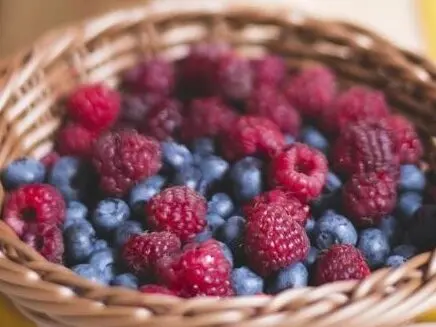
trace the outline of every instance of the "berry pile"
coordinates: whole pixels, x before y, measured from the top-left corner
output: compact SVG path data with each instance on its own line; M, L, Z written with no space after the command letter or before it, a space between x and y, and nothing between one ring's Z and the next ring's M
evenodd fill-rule
M334 73L325 67L313 67L288 75L283 58L272 56L250 60L238 55L222 44L200 44L194 46L186 58L174 64L159 58L143 62L125 73L121 90L115 90L101 84L85 85L74 91L67 99L68 120L58 134L56 151L39 160L24 158L13 162L2 172L2 183L8 191L3 210L3 219L21 239L50 261L65 265L81 276L105 285L122 286L148 293L183 297L275 294L286 289L365 277L378 268L399 266L418 253L436 247L436 206L426 203L435 193L426 193L426 176L420 168L423 149L413 125L404 117L392 114L383 93L360 86L340 90Z

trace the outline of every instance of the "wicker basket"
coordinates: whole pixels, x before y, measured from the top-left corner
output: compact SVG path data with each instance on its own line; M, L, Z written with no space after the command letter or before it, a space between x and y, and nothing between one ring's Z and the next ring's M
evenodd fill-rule
M159 1L146 7L118 11L84 23L51 33L27 50L0 65L0 166L20 156L28 155L40 157L52 149L51 139L62 119L63 113L57 101L80 83L100 81L116 84L120 73L144 56L160 54L174 60L186 54L189 44L201 40L225 40L247 55L254 56L267 52L275 52L285 57L291 69L321 61L336 71L341 80L347 83L364 83L384 90L392 106L414 120L423 136L429 165L434 167L436 151L432 136L436 131L436 68L425 59L397 48L382 38L362 28L343 22L328 22L305 18L281 7L267 6L257 7L236 1ZM396 326L409 323L418 315L436 306L436 253L421 254L397 270L380 269L362 282L346 281L318 287L290 290L273 297L258 296L226 299L204 298L186 300L158 295L145 295L127 289L102 287L78 277L66 268L45 261L40 255L18 240L8 227L0 221L0 291L5 293L24 314L42 326L102 326L109 327L160 326L185 327L226 326L250 327L273 326ZM5 194L0 189L0 202Z

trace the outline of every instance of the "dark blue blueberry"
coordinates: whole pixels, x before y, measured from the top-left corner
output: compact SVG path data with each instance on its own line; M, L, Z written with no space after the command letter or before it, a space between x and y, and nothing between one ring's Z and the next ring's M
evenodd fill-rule
M172 179L172 184L177 185L184 185L202 194L206 194L209 184L206 180L203 179L203 175L200 169L196 166L185 166L180 169L174 176L173 181Z
M310 126L303 128L301 132L301 141L325 153L327 153L329 147L329 143L327 139L319 130L314 127Z
M313 217L310 217L307 221L305 226L305 230L310 239L312 239L313 238L316 224L316 222Z
M416 246L420 250L424 251L433 250L436 246L436 205L424 205L416 212L413 218L413 224L411 224L408 231L408 235L411 243Z
M232 252L228 246L225 243L221 242L217 242L221 245L223 253L225 257L230 264L231 267L233 267L234 263L234 257Z
M239 252L240 247L242 243L242 239L245 227L245 219L239 216L232 216L222 225L217 229L214 235L216 239L224 243L231 249L233 253Z
M132 209L136 212L142 211L144 204L150 200L154 195L158 194L166 182L165 178L159 175L155 175L141 182L132 188L129 195L129 204Z
M290 145L294 143L295 143L295 137L291 135L287 134L285 136L285 143L286 145Z
M2 173L2 180L3 184L8 190L16 188L22 185L36 183L40 183L44 181L46 171L45 167L42 163L35 159L31 158L23 158L14 161L7 166Z
M268 284L267 291L270 294L276 294L287 289L303 287L307 286L308 284L309 273L305 265L301 263L296 263L282 269L274 276L272 278Z
M57 187L67 201L85 199L88 190L93 181L93 176L91 168L83 161L75 157L67 156L59 159L53 167L49 175L49 183Z
M114 234L113 238L114 242L114 246L118 248L122 247L132 235L142 234L144 231L141 223L136 221L129 220L123 222L114 230Z
M319 253L319 251L317 248L313 247L311 247L306 257L303 262L307 268L311 268L316 261Z
M407 260L407 259L400 255L392 255L387 258L385 264L386 267L390 267L395 268L399 267L404 264Z
M396 247L392 250L392 254L394 255L398 255L404 257L406 260L411 258L418 253L418 251L416 247L412 245L408 244L403 244Z
M95 267L96 267L99 273L103 278L105 283L108 284L114 277L115 273L115 269L114 265L116 260L114 251L111 249L104 249L99 251L92 253L90 258L89 263Z
M329 193L335 192L340 190L342 186L342 182L338 176L332 172L330 170L327 175L325 184L324 188L324 192Z
M82 277L90 281L91 281L102 284L106 284L106 282L103 277L99 272L97 268L90 264L80 264L71 268L72 271Z
M194 238L193 241L197 243L202 243L212 238L213 237L213 233L212 232L209 228L205 228L202 232L198 233Z
M85 262L90 256L94 249L95 235L95 231L91 225L91 224L86 221L69 226L64 232L65 250L66 250L67 262L74 264L81 263Z
M211 138L203 137L205 138L199 138L193 141L191 145L192 153L193 151L194 156L204 157L215 153L215 147L214 140Z
M247 201L260 194L263 190L263 177L262 175L263 165L261 160L253 157L246 157L241 160L237 162L231 167L230 174L230 178L232 185L233 189L233 193L236 198L241 201Z
M115 198L109 198L99 202L93 214L92 221L96 229L101 232L106 233L113 231L125 221L130 217L130 211L129 207L123 200Z
M213 233L221 226L225 223L225 221L222 217L217 214L213 213L208 213L206 217L207 223L209 228L212 232Z
M111 284L113 286L119 286L137 290L139 284L138 279L136 276L130 273L125 273L116 276L112 279Z
M407 225L412 224L412 218L416 212L422 205L423 198L420 194L413 192L406 192L400 196L397 202L396 211L398 217L400 218L404 225L409 226Z
M425 189L426 179L424 173L417 166L413 165L402 165L400 171L400 178L398 186L401 191L410 191L421 192Z
M263 292L264 283L263 279L248 268L244 266L243 267L237 268L233 270L231 276L231 280L232 286L236 294L240 296L249 295L255 295Z
M162 160L166 168L171 171L178 171L184 167L191 165L193 162L193 157L191 153L188 148L184 145L173 142L161 142L162 156Z
M102 239L97 239L99 240L96 240L93 246L93 250L92 252L94 253L102 250L110 248L109 247L109 245L106 240Z
M321 250L330 248L334 244L348 244L355 245L357 242L357 234L356 230L351 222L347 218L332 211L327 211L316 223L314 233L314 241L317 247Z
M383 218L380 222L378 226L378 227L385 235L390 245L394 245L400 242L403 233L400 225L398 221L395 217L390 215Z
M77 201L72 201L68 203L68 205L66 211L65 219L63 227L64 230L70 226L76 223L78 223L86 220L88 214L88 210L86 206L82 203Z
M370 228L363 230L360 234L358 245L358 249L362 252L370 268L373 269L381 267L385 262L390 252L389 243L384 233L380 229L374 228Z
M234 211L234 205L232 200L227 194L223 193L215 193L211 198L208 203L208 212L211 213L215 213L219 215L225 219L229 217Z
M225 175L229 168L229 163L221 157L211 155L203 158L202 160L198 162L198 166L202 174L203 178L209 182L213 182L220 181Z

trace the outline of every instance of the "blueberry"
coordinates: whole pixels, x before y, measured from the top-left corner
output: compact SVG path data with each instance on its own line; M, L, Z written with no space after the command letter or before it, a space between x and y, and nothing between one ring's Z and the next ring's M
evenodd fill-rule
M342 182L338 176L332 172L328 172L324 188L324 192L329 193L335 192L340 190L342 186Z
M252 157L246 157L241 160L237 162L231 167L230 174L230 178L233 188L233 192L236 198L241 201L247 201L260 194L263 190L263 175L262 177L263 166L262 161L256 158Z
M237 253L240 248L245 227L245 219L239 216L232 216L222 225L217 229L214 235L216 239L226 244L231 249L233 253Z
M223 254L229 263L232 268L234 264L234 259L233 254L229 247L224 243L223 242L219 242L222 248Z
M404 257L406 260L411 258L418 253L418 251L416 247L412 245L408 244L403 244L396 247L392 250L392 254L394 255L398 255Z
M263 279L248 268L244 266L243 267L237 268L233 270L231 276L231 280L232 286L236 294L240 296L247 295L254 295L260 293L262 293L264 285Z
M129 207L123 200L115 198L109 198L99 202L93 214L92 220L94 225L96 229L104 233L110 232L114 230L129 218L130 212Z
M205 138L199 138L193 141L191 145L192 153L193 151L194 156L196 155L200 157L204 157L215 153L215 147L214 140L211 138L203 137Z
M61 158L56 162L51 171L49 177L49 183L57 187L67 201L85 199L88 190L93 181L93 176L91 168L83 161L75 157L67 156Z
M412 244L416 246L420 250L425 251L434 249L436 246L436 205L424 205L416 212L413 218L413 223L410 227L408 231L408 235Z
M396 268L400 266L406 262L407 260L407 259L400 255L392 255L387 258L385 264L386 267L391 267Z
M208 189L209 183L203 179L203 175L201 171L198 167L194 166L184 166L175 174L171 184L178 185L184 185L204 195Z
M406 226L412 223L412 218L415 213L422 205L423 198L420 194L413 192L407 192L399 196L397 203L396 210L397 215Z
M92 266L96 267L99 273L103 278L104 282L107 284L113 279L115 270L114 266L115 260L115 252L111 249L104 249L93 253L92 252L89 262Z
M290 145L294 143L296 142L294 141L296 141L294 136L287 134L285 136L285 145Z
M99 273L97 268L90 264L80 264L71 268L72 271L80 276L89 280L90 281L96 282L102 284L106 284L106 282L101 274Z
M132 209L136 212L141 211L145 203L149 201L154 195L158 194L166 182L165 178L159 175L155 175L141 182L132 188L129 195L129 204Z
M8 190L16 188L22 185L36 183L40 183L44 181L46 171L45 167L42 163L35 159L31 158L22 158L12 162L6 167L2 173L2 180L3 184Z
M211 213L215 213L219 215L225 219L227 218L233 213L234 209L234 205L232 200L227 194L223 193L215 193L211 198L208 203L208 212Z
M221 157L211 155L211 156L204 157L200 162L199 160L198 166L201 172L204 179L210 182L220 181L225 175L229 168L229 163Z
M188 148L184 145L173 142L161 142L162 156L162 160L166 168L172 171L179 171L183 167L190 166L193 162L193 157L191 153Z
M316 221L312 218L314 217L310 217L307 221L305 226L305 230L309 238L313 238L314 233L316 224Z
M308 285L308 280L309 276L308 271L304 264L300 263L295 263L284 268L279 271L276 275L272 277L269 283L268 282L267 292L271 294L276 294L284 290L293 288L304 287Z
M83 263L88 259L92 252L94 248L95 236L95 232L91 224L86 221L72 225L65 230L64 233L65 248L68 262L73 264L78 263Z
M312 267L315 262L316 262L319 252L319 250L315 247L311 247L306 257L303 262L306 267L308 268Z
M193 241L197 243L202 243L212 238L213 237L213 233L212 232L209 228L205 228L202 232L198 233L194 238Z
M106 240L102 239L97 239L99 240L96 240L93 246L93 251L94 253L99 251L102 250L109 248L109 245Z
M322 152L327 153L329 145L329 143L325 136L317 129L315 127L309 126L303 129L301 133L301 141L317 149Z
M78 223L86 220L88 212L88 210L86 206L82 203L77 201L73 201L69 202L66 210L65 219L63 227L64 230L68 228L70 226L76 223Z
M225 223L225 221L222 217L217 214L213 213L209 213L206 217L207 223L209 228L212 232L213 233L221 226Z
M125 221L123 222L115 229L113 237L114 241L114 246L118 248L121 248L127 241L132 235L142 234L144 231L141 223L140 222L134 221L128 220L130 221Z
M380 222L378 226L379 229L383 232L387 239L389 243L389 244L394 245L401 241L402 234L402 230L400 225L397 219L393 216L385 216Z
M363 254L370 268L374 269L382 266L390 253L390 249L388 241L384 233L380 229L374 228L368 228L361 232L358 244L358 248Z
M398 186L401 191L410 191L421 192L425 189L426 179L424 174L416 165L402 165L400 171L400 178Z
M116 276L112 279L111 284L113 286L120 286L136 290L138 287L138 278L132 274L128 273L124 273Z
M357 242L357 234L356 230L351 222L346 218L332 211L327 211L316 223L315 227L314 236L314 240L316 245L320 250L327 249L334 244L348 244L355 245Z

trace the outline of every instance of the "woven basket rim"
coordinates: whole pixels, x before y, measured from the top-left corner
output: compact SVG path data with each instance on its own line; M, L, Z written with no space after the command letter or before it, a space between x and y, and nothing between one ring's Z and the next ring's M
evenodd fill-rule
M145 295L132 290L100 286L75 275L65 267L47 262L35 251L20 241L4 223L0 221L0 240L3 250L0 260L0 291L7 292L16 305L34 320L47 324L56 322L68 326L67 316L84 315L77 319L78 325L87 321L85 315L104 318L113 316L123 326L138 326L146 321L158 326L167 322L179 326L196 325L200 326L237 324L252 327L266 324L283 325L293 317L295 308L309 308L295 320L295 325L307 325L311 310L324 312L326 307L337 310L336 314L322 314L318 320L310 323L315 326L327 326L339 322L356 322L355 312L358 308L369 309L380 301L390 310L385 317L379 318L384 312L373 309L374 321L396 324L407 321L435 305L436 299L436 252L422 254L412 259L404 266L396 270L380 269L363 281L339 282L321 286L289 290L274 297L255 296L225 299L207 298L183 299L158 295ZM176 1L158 1L144 6L118 10L47 33L26 50L19 52L0 62L0 113L7 108L10 101L32 76L49 65L70 47L79 42L88 42L99 37L100 33L113 27L122 28L127 21L129 25L134 21L153 20L157 16L189 14L213 15L230 13L252 15L266 19L285 27L310 25L316 28L328 26L334 35L349 37L348 30L368 38L379 53L392 57L398 70L414 77L416 84L422 79L414 69L417 65L429 74L421 83L428 83L436 73L436 67L428 60L405 50L398 48L382 37L361 27L348 23L308 18L295 17L281 6L256 7L248 1L231 1L219 0L212 3L198 0L182 6ZM75 296L68 287L73 286L81 289L82 295ZM391 303L396 303L400 307L393 316ZM397 288L398 297L388 297ZM357 47L363 40L351 40ZM38 305L30 303L31 299L38 299ZM427 86L436 93L436 86ZM420 269L426 267L425 273ZM0 119L7 120L7 116Z

